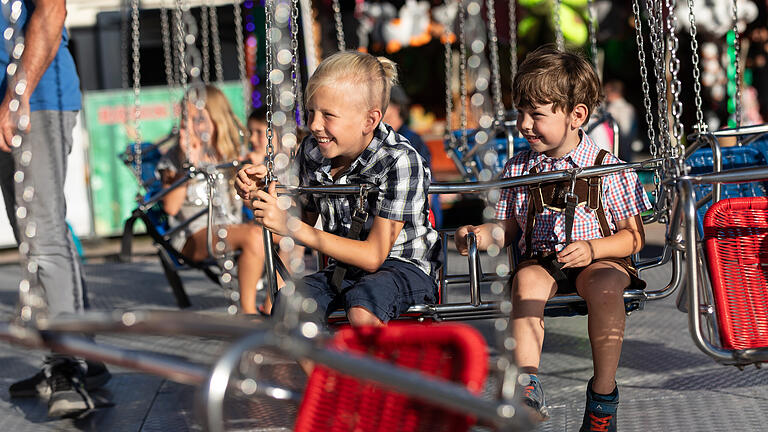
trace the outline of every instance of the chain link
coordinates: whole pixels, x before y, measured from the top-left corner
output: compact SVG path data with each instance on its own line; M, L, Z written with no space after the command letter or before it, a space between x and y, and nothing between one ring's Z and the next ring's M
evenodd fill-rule
M265 0L265 22L266 48L265 52L266 62L266 105L267 111L266 115L267 127L267 153L266 164L267 172L266 181L268 185L275 177L274 172L273 122L273 99L274 89L272 81L272 71L274 70L273 49L273 27L272 18L274 14L274 4L275 0Z
M246 119L250 112L251 105L250 98L250 85L247 77L245 57L245 49L243 39L242 13L239 1L234 3L235 33L239 77L242 87L245 113Z
M590 51L592 62L596 73L599 69L598 60L597 33L597 21L595 16L594 5L594 0L587 0L587 4L588 20L589 24L588 29L589 29Z
M495 113L494 120L497 127L502 127L504 120L504 107L502 101L502 96L500 72L498 45L498 39L496 26L495 9L495 0L486 0L486 4L488 23L488 36L490 44L491 75L493 90L493 106Z
M703 117L701 90L699 49L697 39L697 29L694 11L694 0L688 0L689 18L691 42L692 58L693 80L695 99L697 126L696 127L698 133L707 133L708 127Z
M510 54L510 93L512 92L514 80L517 73L517 63L518 59L517 46L517 33L516 10L516 0L509 0L508 5L509 32ZM510 102L512 109L515 109L514 102L514 95L511 95Z
M466 81L467 79L466 61L467 63L465 26L466 16L466 6L463 0L458 0L459 26L458 30L459 34L459 63L460 105L461 148L466 151L468 142L467 131L467 100L468 94Z
M656 143L649 83L648 84L646 61L642 31L642 22L638 0L633 0L632 6L636 35L636 43L638 51L638 56L642 86L643 96L643 100L645 111L645 118L647 125L647 133L649 140L650 149L652 158L658 158L658 149ZM657 184L655 177L655 183Z
M734 103L734 117L736 122L736 126L740 128L742 121L741 88L740 47L741 43L738 25L738 0L732 0L732 12L734 39L734 78L735 82Z
M662 21L657 20L656 11L654 4L654 0L645 0L646 6L648 13L652 60L654 65L654 73L656 78L657 106L658 117L657 121L658 127L658 138L660 147L657 152L658 156L666 155L668 148L668 142L669 132L667 126L666 74L665 69L666 61L664 57L664 47L663 40L661 36L664 31L664 26Z
M223 69L222 54L221 41L218 23L217 6L211 6L210 9L211 37L213 45L214 67L215 75L217 83L222 83L224 79L223 74ZM234 2L235 23L236 27L238 25L237 18L240 11L240 1ZM239 28L241 29L236 36L236 40L242 42L242 27Z
M168 15L168 11L163 1L160 13L161 13L161 35L163 48L165 72L167 85L169 89L176 85L173 74L173 66L171 42L171 35Z
M346 49L342 17L340 5L340 0L332 0L332 8L334 16L336 34L337 42L337 46L339 51L345 51Z
M445 93L446 121L444 137L445 142L449 143L451 149L456 147L456 140L452 130L453 99L452 94L452 86L453 76L452 59L453 57L452 52L451 41L453 34L449 26L446 26L446 32L443 37L445 68Z
M291 53L292 51L291 66L292 92L294 99L294 105L295 107L294 114L297 118L297 126L300 125L303 120L303 114L301 111L301 103L299 85L298 81L299 79L298 50L298 39L299 15L298 0L291 0L291 20L290 24L291 36Z
M555 0L552 10L555 35L556 46L558 50L563 51L565 48L565 43L561 23L562 0Z
M142 154L140 126L139 122L141 117L140 104L140 32L139 9L139 0L131 0L131 24L133 88L133 115L131 119L135 135L134 144L133 170L139 186L139 192L143 184L142 173Z
M672 131L675 141L670 148L671 157L679 159L680 168L682 168L684 161L684 150L683 143L684 127L681 120L683 106L680 100L681 84L679 77L680 61L677 54L679 43L676 31L677 25L677 17L675 13L676 0L666 0L667 12L667 20L670 60L669 59L671 76L670 85L670 91L672 95L671 110L672 116Z
M209 44L209 0L205 0L201 8L201 37L202 59L202 79L205 84L210 84L210 62L209 53L210 49Z
M177 60L179 75L177 82L184 88L187 84L187 68L185 60L186 54L185 34L183 17L184 13L184 9L183 0L176 0L175 18L177 38Z

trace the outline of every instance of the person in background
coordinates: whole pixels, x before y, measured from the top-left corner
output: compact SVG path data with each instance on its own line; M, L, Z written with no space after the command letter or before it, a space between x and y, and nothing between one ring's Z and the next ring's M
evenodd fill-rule
M615 80L609 80L604 85L605 108L611 115L618 124L620 133L619 144L619 154L616 156L623 160L632 161L632 153L640 150L636 148L643 145L637 140L638 130L638 123L635 109L624 97L624 85L621 81Z
M10 60L6 43L0 43L0 94L3 98L0 104L0 182L7 212L17 243L21 242L16 211L19 203L23 202L23 191L14 181L14 172L23 169L34 188L34 199L27 203L30 216L29 221L38 227L37 235L28 240L30 259L38 265L37 273L43 292L49 319L83 312L89 306L81 266L66 221L66 203L64 189L67 159L73 144L73 131L81 104L79 80L73 59L68 49L69 36L64 27L66 12L66 0L24 0L22 4L17 28L24 29L25 43L21 63L27 82L26 88L20 98L20 112L30 114L27 130L18 131L10 109L13 93L6 73ZM94 403L88 392L104 385L112 377L102 363L85 361L68 356L50 354L46 358L42 371L27 379L11 384L8 391L11 397L39 397L48 399L48 417L78 416L93 408ZM11 26L3 12L0 16L0 29L5 33ZM31 154L31 162L22 169L22 154L28 150ZM22 137L21 147L12 143L12 138L19 131Z
M383 117L382 121L390 126L399 134L408 139L412 146L426 162L426 166L431 170L432 166L431 161L431 153L421 137L408 126L410 107L410 101L402 86L394 86L391 90L389 106ZM439 195L429 195L430 207L435 219L435 228L440 228L442 225L442 211L439 200Z

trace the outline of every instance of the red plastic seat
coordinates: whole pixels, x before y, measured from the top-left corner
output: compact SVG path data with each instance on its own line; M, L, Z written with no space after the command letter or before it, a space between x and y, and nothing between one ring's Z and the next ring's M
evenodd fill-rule
M723 347L729 349L740 349L768 347L768 198L761 197L727 199L719 201L709 209L704 219L705 247L716 309L719 330Z
M384 388L372 382L362 381L318 365L310 376L295 427L296 432L326 432L363 431L367 432L466 431L475 423L472 417L446 410ZM483 388L488 366L488 356L484 339L474 328L461 324L444 324L432 325L408 323L393 323L386 327L376 328L343 328L335 336L330 347L344 351L361 352L398 365L465 385L469 391L479 394Z

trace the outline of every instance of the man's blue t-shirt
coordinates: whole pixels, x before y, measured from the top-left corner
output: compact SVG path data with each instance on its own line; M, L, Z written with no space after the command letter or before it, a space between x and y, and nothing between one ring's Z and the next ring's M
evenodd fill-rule
M81 110L81 97L79 80L73 59L68 49L68 33L63 28L61 42L56 56L40 80L30 99L31 111L47 110L66 111ZM4 97L7 85L6 70L9 60L9 54L4 39L0 38L0 76L2 80L0 84L0 100ZM19 23L22 29L26 32L28 17L34 12L35 6L31 0L24 0ZM0 13L0 32L11 26L4 13Z

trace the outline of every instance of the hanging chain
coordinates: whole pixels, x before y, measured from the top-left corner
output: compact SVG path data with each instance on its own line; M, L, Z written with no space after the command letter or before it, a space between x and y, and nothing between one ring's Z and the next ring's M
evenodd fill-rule
M274 14L274 0L265 0L265 24L266 48L265 52L266 62L266 106L267 110L266 114L267 128L267 151L266 166L267 170L266 183L267 185L275 178L274 171L273 123L273 96L274 90L272 80L272 76L274 68L273 53L273 48L274 36L272 18Z
M332 6L334 17L336 33L337 42L337 46L339 51L345 51L346 49L342 17L340 5L340 0L332 0Z
M249 114L251 105L250 100L250 86L247 78L245 56L245 49L243 41L242 10L241 12L240 2L234 2L235 32L238 67L239 78L242 86L245 113L246 119ZM219 78L217 75L217 81Z
M221 41L218 23L217 8L214 4L210 9L211 37L213 45L214 67L215 75L217 83L222 83L224 79L223 76L222 50L221 45ZM237 28L238 23L237 18L240 11L240 1L234 2L235 24ZM237 34L237 39L242 45L242 25L240 22L240 30Z
M655 14L654 0L645 0L648 13L652 60L654 65L654 72L656 79L658 123L659 156L666 155L668 151L669 133L667 123L666 75L665 70L666 61L664 55L664 45L662 37L664 30L664 25L662 21L658 20Z
M467 60L466 49L466 36L465 32L466 10L466 6L463 0L458 0L459 26L458 30L459 34L459 63L460 105L461 148L466 151L468 142L467 133L467 87L466 64Z
M708 129L707 125L704 120L702 108L701 85L699 63L699 49L697 39L697 30L694 12L694 0L688 0L690 30L691 42L692 58L693 80L695 99L697 126L696 127L698 133L706 133Z
M552 10L554 27L555 33L556 46L558 50L563 51L565 47L565 43L561 23L562 0L555 0Z
M632 5L636 35L636 40L642 85L644 107L645 109L645 118L647 125L647 131L652 159L659 157L656 141L650 92L650 87L647 76L648 76L642 31L642 22L638 0L633 0ZM654 183L658 185L658 175L655 171Z
M738 0L732 0L732 14L734 38L734 78L735 82L734 103L734 115L737 127L740 127L742 122L741 88L740 48L741 42L739 33L738 22Z
M680 169L684 163L684 148L683 143L684 127L681 120L683 106L680 100L681 84L679 77L680 61L677 54L679 43L676 31L677 25L677 17L675 13L676 0L666 0L667 12L667 21L670 57L669 66L671 74L670 87L670 91L672 95L671 109L672 117L672 132L675 140L674 144L670 149L672 158L679 158Z
M184 12L183 0L176 0L175 19L176 23L177 43L177 60L179 68L179 78L177 81L183 88L186 87L187 81L187 69L185 61L186 56L185 51L186 46L185 39L185 35L183 18Z
M131 0L131 15L132 61L133 83L133 111L132 124L135 134L134 147L133 170L139 185L139 194L143 185L142 170L142 152L140 126L139 124L141 115L140 108L140 34L139 11L139 0Z
M6 70L8 88L13 89L12 96L8 106L15 129L13 137L8 144L21 154L13 176L16 190L22 190L21 200L17 202L15 214L19 225L19 251L21 258L21 279L19 285L19 314L22 323L37 320L38 314L44 310L43 290L38 277L38 264L30 254L30 240L37 236L39 228L33 218L31 203L35 198L35 187L32 176L27 175L27 169L30 165L33 157L31 150L22 148L23 135L19 132L27 129L30 121L30 112L20 103L27 88L27 81L21 60L25 47L23 28L19 22L24 6L22 0L13 0L9 5L6 1L1 10L9 26L3 34L7 52L11 54Z
M502 101L500 71L498 47L498 39L496 26L495 9L495 4L494 0L486 0L486 4L488 23L488 36L490 45L491 74L493 89L493 106L495 113L494 120L497 127L502 127L504 120L504 107Z
M456 140L452 130L453 99L452 94L453 66L452 68L452 52L451 41L453 34L451 30L451 26L446 26L446 31L443 38L445 65L445 93L446 121L444 136L445 142L449 143L452 149L456 147Z
M291 0L291 20L290 24L291 34L291 49L292 53L291 64L292 93L294 98L294 116L296 116L297 126L299 126L303 119L303 113L300 112L301 100L299 97L299 86L298 82L299 76L298 53L298 39L299 17L298 0Z
M509 32L510 54L510 93L512 92L514 79L517 73L517 62L518 58L517 47L517 33L516 10L516 0L509 0ZM511 107L515 110L514 101L514 95L512 95L510 99Z
M209 49L210 51L209 42L209 0L205 0L201 8L201 36L202 58L202 79L205 84L210 84L210 66Z
M597 34L597 22L594 9L594 0L587 0L587 4L588 20L589 24L588 29L589 29L590 49L591 57L594 68L596 72L599 70L598 59Z
M173 74L173 66L171 40L170 42L171 35L167 10L163 4L161 11L161 33L163 49L165 71L167 86L170 88L175 85Z
M120 30L121 56L121 89L129 89L129 72L130 68L128 59L129 45L128 46L129 33L128 18L129 12L126 6L128 3L127 1L121 4L120 18L121 18Z

